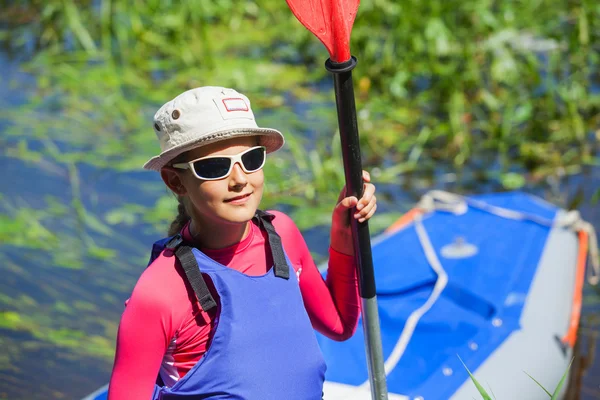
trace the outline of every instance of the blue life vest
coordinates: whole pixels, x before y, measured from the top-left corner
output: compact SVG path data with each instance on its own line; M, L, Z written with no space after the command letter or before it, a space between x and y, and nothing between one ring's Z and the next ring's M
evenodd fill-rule
M183 399L289 400L314 400L321 399L326 366L303 302L295 274L270 221L273 216L259 210L257 214L258 222L269 235L269 242L275 265L263 276L248 276L216 262L197 249L186 246L179 235L159 241L153 247L151 262L166 248L173 248L202 307L206 311L217 306L204 280L205 275L210 278L218 294L220 303L215 321L216 329L209 348L193 368L171 388L157 385L152 400Z

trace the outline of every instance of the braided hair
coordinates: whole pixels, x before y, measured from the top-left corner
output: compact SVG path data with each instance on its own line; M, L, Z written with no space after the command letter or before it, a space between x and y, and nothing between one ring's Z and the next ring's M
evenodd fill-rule
M169 227L167 235L172 236L180 232L183 228L191 219L189 209L186 205L186 200L184 196L176 196L178 201L177 214L175 218L171 223ZM184 162L187 158L187 151L175 157L171 164Z

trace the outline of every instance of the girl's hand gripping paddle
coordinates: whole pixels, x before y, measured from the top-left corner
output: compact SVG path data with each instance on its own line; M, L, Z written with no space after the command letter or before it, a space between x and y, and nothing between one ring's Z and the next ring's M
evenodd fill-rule
M347 194L361 198L363 194L362 168L352 76L352 70L356 65L356 58L351 56L349 45L350 35L359 5L359 0L286 0L289 7L298 20L324 44L330 55L324 66L333 74L339 127L346 182ZM373 400L387 400L387 390L381 340L369 230L367 222L359 223L352 217L351 221L356 261L358 268L359 286L362 303L363 324L365 336L370 387Z

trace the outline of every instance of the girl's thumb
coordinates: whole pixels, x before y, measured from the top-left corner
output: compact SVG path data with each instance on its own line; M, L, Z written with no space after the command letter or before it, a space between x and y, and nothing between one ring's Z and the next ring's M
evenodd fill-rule
M353 207L358 203L358 199L354 196L350 196L343 199L342 200L336 207L336 209L340 211L344 211Z

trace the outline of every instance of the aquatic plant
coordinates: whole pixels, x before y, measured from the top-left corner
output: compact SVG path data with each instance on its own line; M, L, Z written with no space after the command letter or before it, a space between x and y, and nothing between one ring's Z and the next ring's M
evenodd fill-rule
M391 182L404 172L428 170L447 163L451 168L478 167L485 178L511 189L551 174L577 172L583 164L596 162L592 144L596 140L588 134L599 121L600 90L598 81L600 12L592 0L576 3L543 0L536 2L507 1L470 3L437 0L432 2L375 0L363 2L354 28L352 48L360 63L355 72L363 147L369 167L387 165L382 177ZM11 116L13 135L35 132L56 140L67 140L75 153L92 144L83 134L65 139L60 128L76 122L83 132L96 132L94 147L101 156L95 163L130 169L154 150L146 140L148 115L161 101L184 88L213 82L242 88L255 99L260 113L274 113L280 122L289 114L287 98L297 102L321 103L330 111L332 103L320 45L292 18L284 3L276 1L253 2L155 1L129 3L119 0L95 2L53 1L46 2L22 1L7 6L0 40L12 51L34 51L28 70L38 78L38 90L31 107ZM308 130L320 135L336 131L332 112L318 125L298 119L289 135ZM45 127L33 127L25 121L49 108L64 111L59 118L45 118Z
M552 399L550 400L558 400L567 377L574 359L572 359L563 375L561 379L552 393L551 393L542 385L534 378L526 372L523 372L526 374ZM467 371L471 380L484 400L492 400L492 398L486 391L473 375L461 359L460 360L464 367Z
M14 161L22 175L30 174L59 186L58 193L0 197L0 241L9 260L2 269L9 278L0 286L1 327L37 340L36 345L67 349L83 359L94 359L107 371L117 320L127 294L147 261L146 248L151 239L163 233L175 212L175 202L158 181L136 171L158 149L149 138L152 114L161 103L185 89L206 84L233 86L249 94L260 124L280 128L286 135L287 147L269 159L264 208L285 208L303 230L326 245L331 209L344 182L330 78L325 70L322 45L294 19L284 1L124 0L19 0L2 3L0 17L1 55L18 64L16 81L0 76L0 85L15 96L0 99L0 152ZM451 183L455 191L515 189L577 173L589 165L598 165L600 106L600 10L595 1L517 0L462 2L455 0L362 0L350 47L360 62L354 72L364 164L377 183L381 208L370 224L375 235L430 187ZM99 185L105 175L124 180L117 199L103 197ZM20 357L28 343L14 341L9 355L0 360L8 365ZM322 262L326 249L316 248L313 255ZM16 289L33 288L26 297ZM71 317L78 310L85 318Z

